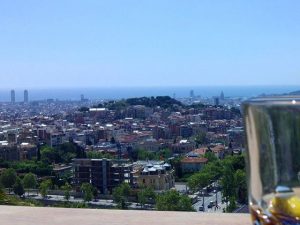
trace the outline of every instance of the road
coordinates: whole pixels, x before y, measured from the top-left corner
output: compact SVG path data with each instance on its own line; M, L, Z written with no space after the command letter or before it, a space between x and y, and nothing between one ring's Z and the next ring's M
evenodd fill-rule
M112 200L97 199L97 201L93 201L87 202L94 205L110 207L115 207L118 205ZM66 201L64 197L65 196L57 195L47 195L47 199L51 201ZM140 209L141 207L141 205L137 203L133 202L128 202L129 205L127 206L131 209ZM75 198L71 196L70 197L69 202L78 203L82 203L84 202L82 198ZM40 200L44 198L39 194L39 195L34 194L36 195L32 195L29 197L33 199ZM146 206L142 209L153 209L153 206L151 205L144 205Z
M100 199L96 201L95 201L88 202L96 205L112 206L116 206L116 204L112 201L114 200L106 200ZM47 195L47 199L49 200L56 201L66 201L64 197L65 196L57 195ZM84 202L82 198L75 198L71 196L69 200L69 202L79 203L83 203ZM37 199L43 199L43 197L39 194L40 195L30 196L30 198Z
M219 212L223 212L223 208L226 206L223 204L221 204L221 193L220 191L216 193L211 193L204 196L204 200L205 212L212 212L210 213ZM112 200L97 199L99 200L95 201L88 202L94 205L95 205L111 207L116 207L116 203ZM64 196L58 195L48 195L48 200L57 201L65 201ZM202 196L198 196L198 200L193 206L196 211L199 211L199 207L203 205L202 200L203 202L203 198ZM209 209L208 206L211 201L216 201L216 194L217 196L217 201L220 208L218 209L215 207ZM69 200L69 202L78 203L80 203L84 202L83 199L79 198L75 198L71 196ZM135 203L131 202L130 204L129 202L129 208L133 209L137 209L142 207L137 203ZM41 195L31 195L30 198L37 199L43 199ZM149 205L148 209L151 209L153 206L152 207Z
M219 212L217 213L223 212L223 208L225 208L225 204L223 204L221 203L222 199L222 195L220 191L216 192L218 193L214 193L212 192L204 196L204 211L207 212ZM193 206L197 212L198 210L199 212L199 207L202 206L203 206L203 197L198 195L198 200ZM208 208L208 206L211 201L216 202L216 195L217 197L217 201L219 208L217 209L216 207Z

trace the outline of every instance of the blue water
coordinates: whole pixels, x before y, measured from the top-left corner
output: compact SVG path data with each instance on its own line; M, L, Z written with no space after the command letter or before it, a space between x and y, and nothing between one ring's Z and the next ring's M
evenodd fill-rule
M35 100L44 100L49 98L63 100L79 100L82 93L86 99L87 98L92 100L107 99L115 99L135 97L167 95L173 97L175 93L176 98L185 97L189 97L190 90L193 90L195 96L200 96L204 98L215 96L219 96L222 90L224 93L225 97L246 97L244 98L253 97L262 94L282 94L300 90L300 85L296 86L205 86L183 87L115 87L111 88L103 87L96 88L52 89L28 89L30 101ZM6 89L0 89L0 101L3 102L10 101L10 90ZM15 89L16 93L16 101L23 101L23 90Z

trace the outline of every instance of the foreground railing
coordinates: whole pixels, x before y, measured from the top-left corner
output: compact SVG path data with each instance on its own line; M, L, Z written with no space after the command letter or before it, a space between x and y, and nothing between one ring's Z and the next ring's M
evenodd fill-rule
M41 207L0 206L0 224L7 225L95 225L164 225L241 225L250 224L250 215L248 214L213 213L179 212L153 211L112 210L92 209L80 209Z

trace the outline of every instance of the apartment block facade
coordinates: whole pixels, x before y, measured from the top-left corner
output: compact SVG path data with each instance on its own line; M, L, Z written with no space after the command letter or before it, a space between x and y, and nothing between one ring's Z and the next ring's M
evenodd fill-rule
M107 194L112 193L113 188L117 187L120 184L124 182L129 183L131 186L133 182L132 165L121 161L117 161L108 159L73 159L74 183L78 190L82 183L90 183L99 190L101 194Z

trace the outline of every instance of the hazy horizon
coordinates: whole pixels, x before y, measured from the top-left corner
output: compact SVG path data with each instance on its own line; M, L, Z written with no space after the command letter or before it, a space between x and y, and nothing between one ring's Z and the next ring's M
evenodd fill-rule
M168 95L169 96L174 97L174 93L176 98L189 97L190 93L190 90L193 90L195 96L200 96L204 98L208 97L219 96L222 91L223 91L226 97L241 97L245 98L254 97L263 94L287 94L287 93L300 90L300 86L293 85L291 86L272 86L267 86L199 86L155 87L116 87L80 88L53 88L37 89L39 88L28 89L30 101L35 100L44 100L49 98L63 100L79 100L82 93L87 98L91 100L108 99L116 99L136 97L144 97ZM5 102L10 102L10 89L0 89L0 101ZM22 102L23 100L23 93L24 89L15 89L16 100Z
M53 90L58 89L62 90L62 89L66 90L71 89L86 89L90 88L93 89L102 88L106 89L117 88L138 88L136 89L143 88L164 88L166 87L171 88L175 87L176 88L181 88L202 87L209 87L213 88L224 87L290 87L299 87L300 89L300 83L299 85L295 84L288 84L280 85L276 84L272 85L268 84L250 85L245 84L225 85L197 85L193 84L195 85L162 85L164 86L159 85L159 86L152 85L146 86L148 85L127 86L116 85L114 86L68 86L62 87L64 86L58 87L57 86L51 87L52 86L46 87L36 87L38 86L32 87L18 87L14 88L13 86L4 88L0 86L0 90L30 90L28 89L35 90Z

